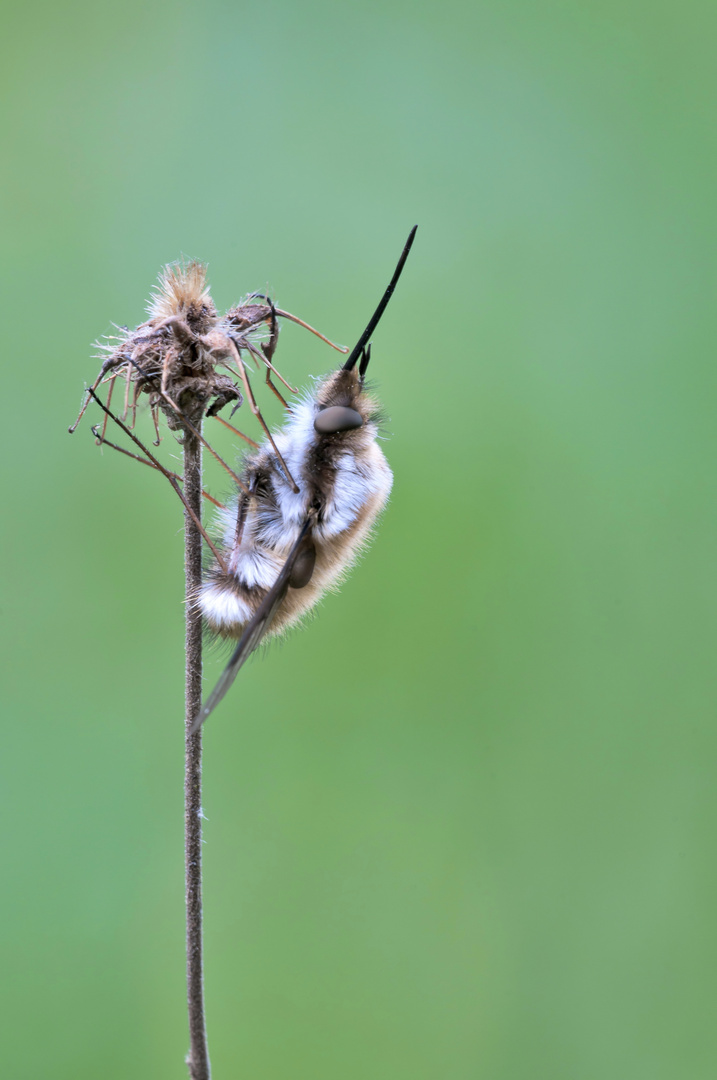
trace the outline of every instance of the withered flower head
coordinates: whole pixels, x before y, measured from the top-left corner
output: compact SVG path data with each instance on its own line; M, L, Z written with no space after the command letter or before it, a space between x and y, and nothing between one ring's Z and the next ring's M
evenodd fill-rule
M236 378L243 380L242 350L269 367L278 339L277 311L271 301L255 293L220 317L206 285L206 266L195 261L170 264L161 271L158 284L147 308L150 318L133 330L121 327L104 342L97 343L103 363L93 390L103 381L111 384L120 378L126 383L126 402L133 386L132 404L135 408L140 394L148 395L150 407L156 424L159 410L165 415L170 430L181 431L186 425L197 425L204 415L213 416L228 403L242 404L242 395Z
M209 327L208 320L216 317L216 308L210 294L206 281L206 265L195 261L169 264L160 272L158 284L147 306L147 311L151 318L164 319L174 316L183 316L196 332L205 332Z

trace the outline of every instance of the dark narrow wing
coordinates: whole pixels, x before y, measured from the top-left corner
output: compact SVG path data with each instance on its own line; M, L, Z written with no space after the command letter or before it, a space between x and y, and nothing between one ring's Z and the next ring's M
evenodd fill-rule
M257 646L269 628L288 590L291 573L306 537L311 527L311 518L307 518L274 584L264 598L251 621L247 625L230 660L213 690L203 706L192 727L191 734L196 733L213 710L223 698L246 660Z

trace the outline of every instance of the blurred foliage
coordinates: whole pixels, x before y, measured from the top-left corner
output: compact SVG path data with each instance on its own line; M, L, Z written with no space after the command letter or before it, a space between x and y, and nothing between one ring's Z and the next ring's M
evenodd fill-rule
M372 371L388 413L395 492L371 551L308 627L249 665L206 730L206 963L210 1047L216 1077L341 1080L660 1080L712 1078L715 1058L715 637L717 604L715 442L715 8L702 4L540 2L297 4L71 3L8 8L2 46L5 353L3 650L5 672L3 960L4 1072L15 1080L182 1076L185 1045L182 852L182 558L180 505L163 480L93 443L87 422L71 440L65 432L96 369L89 343L116 323L136 324L160 266L183 253L206 260L219 306L259 288L336 339L352 344L378 299L412 223L421 226L404 278L375 338ZM299 386L334 366L336 354L294 325L284 327L277 360ZM209 484L221 495L225 481L210 467ZM208 684L223 659L209 656Z

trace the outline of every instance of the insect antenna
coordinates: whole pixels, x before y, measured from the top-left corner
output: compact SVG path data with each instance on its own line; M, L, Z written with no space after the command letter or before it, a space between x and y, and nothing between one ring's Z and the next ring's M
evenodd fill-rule
M365 373L370 357L370 352L365 353L365 347L383 314L398 281L413 243L417 229L417 225L411 230L392 278L380 302L367 326L343 367L343 370L352 370L361 357L361 365L359 369L362 378Z
M369 343L362 351L362 355L359 364L359 375L362 382L363 382L370 360L371 352L371 344Z

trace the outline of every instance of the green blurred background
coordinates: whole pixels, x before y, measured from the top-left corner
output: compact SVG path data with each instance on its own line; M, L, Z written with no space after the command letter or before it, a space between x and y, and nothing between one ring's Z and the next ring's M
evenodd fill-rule
M184 253L208 261L214 298L222 308L259 288L340 341L353 344L386 284L411 224L420 223L416 246L375 340L373 369L390 421L394 494L371 551L309 626L249 665L205 731L206 985L210 1047L216 1080L484 1080L700 1080L716 1076L715 668L717 521L715 394L717 8L697 2L383 3L130 3L6 6L3 78L4 521L3 689L2 1074L15 1080L185 1076L182 811L182 549L180 505L162 479L93 443L88 424L66 436L95 368L90 343L115 323L137 324L160 266ZM334 366L337 355L295 326L284 327L278 359L298 385ZM223 662L216 652L206 662L209 685Z

